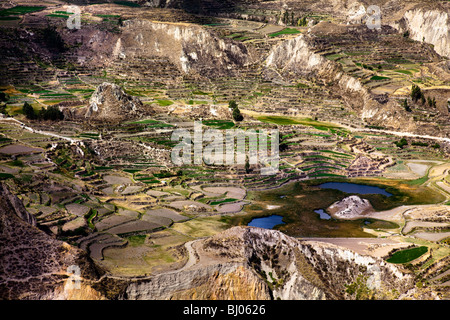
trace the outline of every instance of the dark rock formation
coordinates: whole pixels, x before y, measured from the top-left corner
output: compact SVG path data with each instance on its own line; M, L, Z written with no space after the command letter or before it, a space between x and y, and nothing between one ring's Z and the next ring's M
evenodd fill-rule
M139 99L128 94L118 85L105 82L103 84L99 85L91 97L88 106L80 109L65 109L65 119L86 120L96 122L114 123L137 118L153 113L151 108L146 108Z

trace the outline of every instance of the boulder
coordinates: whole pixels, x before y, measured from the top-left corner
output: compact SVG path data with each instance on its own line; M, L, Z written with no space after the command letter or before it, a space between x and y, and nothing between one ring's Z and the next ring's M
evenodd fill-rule
M359 197L355 195L345 198L332 204L327 210L330 214L336 218L341 219L352 219L361 217L363 215L373 211L373 207L367 199L362 199Z

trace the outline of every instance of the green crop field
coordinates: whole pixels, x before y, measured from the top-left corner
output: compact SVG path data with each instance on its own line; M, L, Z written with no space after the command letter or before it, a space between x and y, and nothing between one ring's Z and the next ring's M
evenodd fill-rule
M299 30L291 28L286 28L282 30L268 35L271 37L276 37L281 35L290 34L295 34L302 33Z
M426 253L429 249L425 246L420 246L422 247L411 248L413 249L408 249L396 252L388 259L387 258L387 262L392 263L401 264L409 262L414 260Z
M0 16L19 15L40 11L46 8L45 6L17 6L12 8L1 10L0 12Z
M202 123L207 126L214 127L217 129L230 129L235 126L233 121L223 120L203 120Z

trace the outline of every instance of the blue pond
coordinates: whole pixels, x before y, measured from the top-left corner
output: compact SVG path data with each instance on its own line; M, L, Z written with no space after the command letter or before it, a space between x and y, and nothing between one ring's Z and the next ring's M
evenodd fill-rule
M275 226L280 224L284 224L284 222L282 222L282 216L276 215L272 215L270 216L259 218L255 218L247 225L249 226L258 227L267 229L271 229Z
M330 220L332 217L322 209L317 209L319 210L314 210L314 212L318 213L320 217L320 219L326 220Z
M336 189L347 193L366 194L380 194L384 195L388 197L392 196L392 194L383 189L379 187L360 184L349 183L339 182L330 182L319 185L320 188L325 189Z

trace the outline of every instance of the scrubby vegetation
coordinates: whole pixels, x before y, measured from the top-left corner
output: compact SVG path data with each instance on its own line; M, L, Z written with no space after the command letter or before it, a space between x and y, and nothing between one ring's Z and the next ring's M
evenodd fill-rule
M34 109L28 102L25 102L23 107L22 110L27 119L32 120L50 120L55 121L64 119L64 116L57 106L50 106L46 108L45 107L41 108L37 113Z

